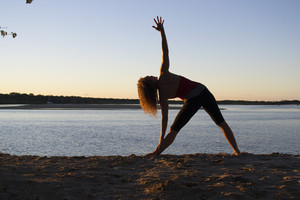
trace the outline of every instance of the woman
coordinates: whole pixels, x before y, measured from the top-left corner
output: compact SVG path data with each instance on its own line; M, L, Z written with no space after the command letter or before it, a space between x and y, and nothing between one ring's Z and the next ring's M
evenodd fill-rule
M165 21L158 17L154 20L157 25L152 27L161 33L162 43L162 51L163 55L159 78L152 76L147 76L138 80L138 92L141 106L145 113L151 114L155 116L157 111L157 89L159 94L159 101L161 108L162 115L161 124L161 131L160 140L156 150L146 155L160 155L174 140L180 130L202 106L206 112L210 115L212 119L220 128L224 134L227 140L233 149L235 155L241 154L238 148L233 134L230 128L227 124L222 115L214 97L210 92L203 84L195 82L178 75L174 74L169 71L169 62L168 47L165 33L163 25ZM184 104L174 121L166 137L165 134L167 128L168 116L168 100L176 97L178 97L184 100Z

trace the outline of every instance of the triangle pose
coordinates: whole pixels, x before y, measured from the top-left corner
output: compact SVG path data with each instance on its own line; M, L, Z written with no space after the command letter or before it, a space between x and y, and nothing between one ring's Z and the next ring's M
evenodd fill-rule
M233 149L235 155L241 154L237 146L236 141L231 129L224 119L213 95L203 84L190 80L184 77L170 72L169 69L169 54L167 41L163 25L164 21L161 17L157 17L154 21L156 25L152 27L160 32L162 41L162 62L160 70L160 77L151 76L147 76L138 80L138 93L140 101L140 104L144 112L155 116L157 112L157 104L159 99L161 110L161 134L159 143L157 147L152 153L146 154L146 156L153 155L160 155L167 147L171 145L181 128L185 126L195 113L202 107L210 116L216 124L222 131L226 139ZM177 97L181 98L185 103L177 115L166 137L165 136L168 120L168 99L176 98Z

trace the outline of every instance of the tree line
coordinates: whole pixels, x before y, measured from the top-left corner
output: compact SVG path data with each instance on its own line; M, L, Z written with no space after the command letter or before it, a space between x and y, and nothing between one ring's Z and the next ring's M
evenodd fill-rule
M106 104L137 104L140 102L136 99L123 99L103 98L92 98L88 97L70 96L64 96L42 95L35 95L31 93L29 94L24 94L18 93L12 92L14 93L6 94L0 94L0 104L53 104Z
M217 101L218 104L229 105L299 105L300 103L300 101L298 100L290 100L272 101L254 101L236 100L224 100L220 101Z
M0 104L139 104L139 99L125 99L103 98L80 97L78 96L64 96L42 95L35 95L31 93L30 94L13 92L8 94L0 94ZM300 101L298 100L294 100L272 101L248 101L238 100L240 101L232 100L224 100L222 101L217 101L218 104L228 105L232 104L233 105L286 105L290 104L299 105ZM168 102L171 104L181 104L184 102L180 101L173 100Z

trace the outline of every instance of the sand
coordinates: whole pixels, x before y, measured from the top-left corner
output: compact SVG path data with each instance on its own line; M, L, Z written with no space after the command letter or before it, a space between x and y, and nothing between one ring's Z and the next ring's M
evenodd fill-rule
M178 155L162 155L158 157L149 157L145 158L133 155L127 156L62 157L14 156L6 154L0 154L0 200L11 199L66 199L70 200L77 199L199 199L272 199L300 199L300 155L285 155L276 153L265 155L243 154L239 156L224 154L200 154Z

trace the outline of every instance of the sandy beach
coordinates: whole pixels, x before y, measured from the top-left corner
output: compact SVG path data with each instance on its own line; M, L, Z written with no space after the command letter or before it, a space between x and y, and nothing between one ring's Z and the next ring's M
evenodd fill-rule
M286 155L273 153L266 155L243 154L239 156L235 156L227 154L200 154L178 155L162 155L158 157L150 157L144 158L136 155L124 156L65 157L14 156L6 154L0 154L0 200L11 199L88 199L213 199L300 199L300 155Z

